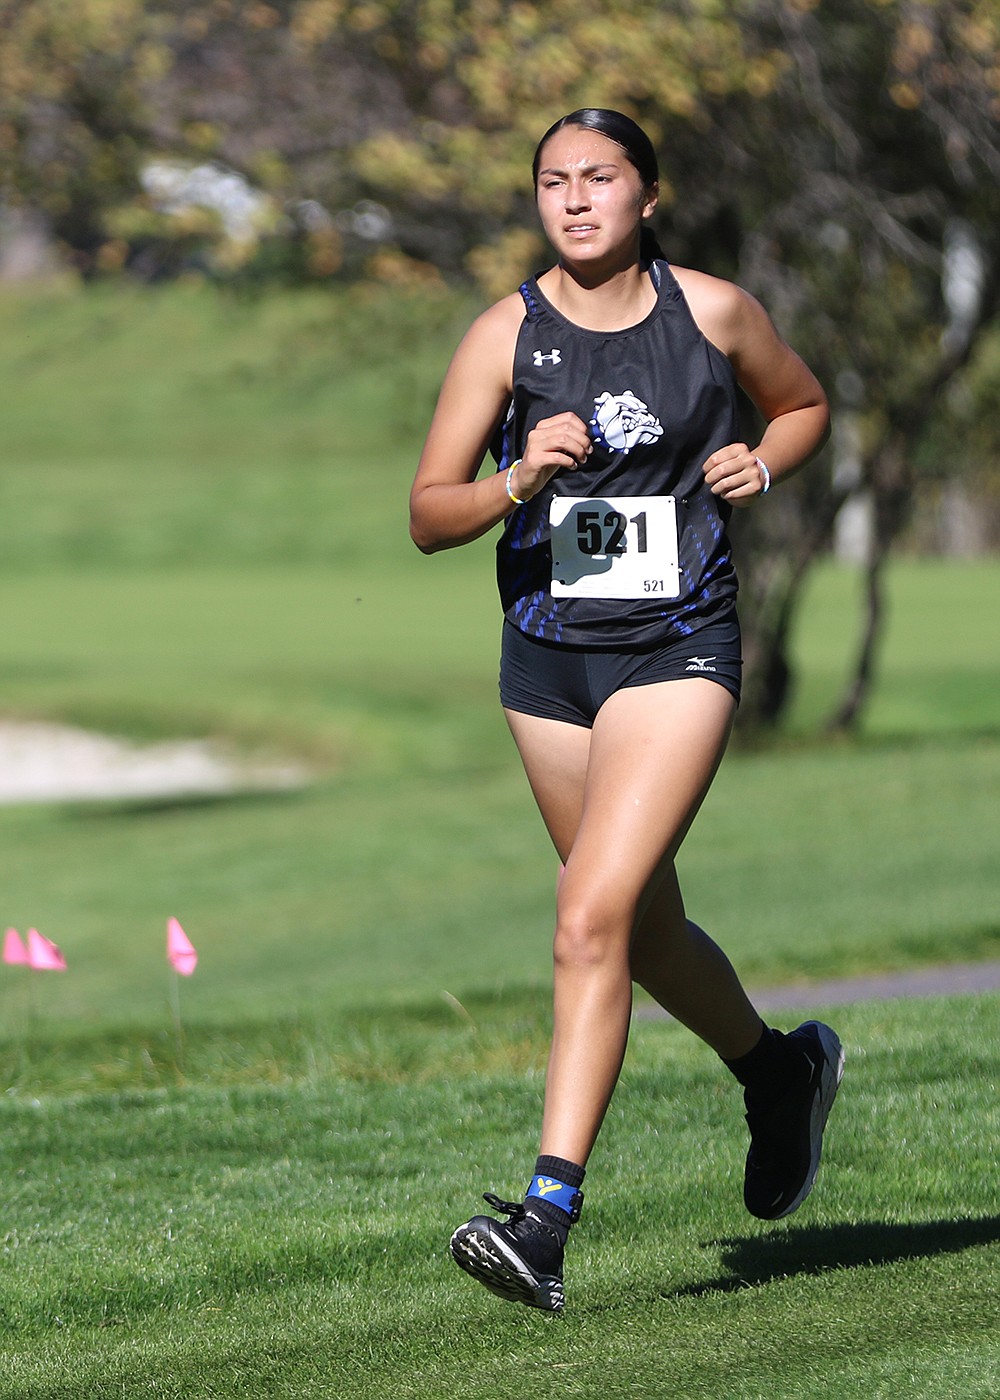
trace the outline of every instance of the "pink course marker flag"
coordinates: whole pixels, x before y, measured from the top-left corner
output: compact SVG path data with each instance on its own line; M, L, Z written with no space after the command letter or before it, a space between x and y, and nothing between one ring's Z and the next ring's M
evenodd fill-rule
M62 971L67 969L66 959L57 945L38 933L34 928L29 928L27 936L27 963L33 970L51 970Z
M2 960L5 964L14 965L28 965L29 961L28 951L17 930L11 927L6 930L3 946Z
M182 976L191 976L195 970L198 959L197 951L187 937L177 919L172 917L167 922L167 958L175 970Z

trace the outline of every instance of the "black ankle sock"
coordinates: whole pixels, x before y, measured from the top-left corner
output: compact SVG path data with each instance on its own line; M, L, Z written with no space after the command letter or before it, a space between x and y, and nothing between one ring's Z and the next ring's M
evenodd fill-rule
M581 1189L585 1176L585 1169L577 1164L568 1160L549 1155L541 1155L536 1159L535 1170L535 1176L542 1175L553 1177L563 1182L577 1190Z
M722 1059L725 1065L749 1094L753 1096L763 1093L780 1092L795 1082L800 1072L799 1057L789 1054L783 1033L762 1023L763 1030L759 1042L749 1052L735 1059Z
M531 1185L525 1199L532 1211L554 1229L564 1245L571 1225L578 1217L582 1199L581 1189L586 1169L568 1160L544 1154L537 1158ZM545 1199L549 1194L553 1199Z

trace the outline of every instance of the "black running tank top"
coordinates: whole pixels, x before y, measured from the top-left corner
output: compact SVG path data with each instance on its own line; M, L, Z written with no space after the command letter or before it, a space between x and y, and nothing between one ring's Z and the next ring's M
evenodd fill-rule
M526 310L516 343L512 403L492 453L502 471L522 455L528 433L540 420L571 410L588 424L595 447L584 466L557 473L543 490L508 516L497 549L497 577L505 616L525 634L551 642L597 649L646 649L691 634L732 607L738 586L725 527L732 509L714 497L704 482L702 464L713 451L739 439L736 381L729 359L700 332L667 262L656 261L649 270L658 294L654 310L638 325L612 333L583 329L557 313L531 277L520 289ZM589 498L597 509L579 513L580 541L572 547L599 553L594 569L606 567L605 551L644 547L634 534L644 526L646 511L634 509L635 498L673 496L672 517L676 520L677 556L670 597L660 593L655 560L650 566L652 593L639 597L553 596L553 552L549 518L554 497ZM633 509L615 513L619 497L633 502ZM615 528L632 530L632 546Z

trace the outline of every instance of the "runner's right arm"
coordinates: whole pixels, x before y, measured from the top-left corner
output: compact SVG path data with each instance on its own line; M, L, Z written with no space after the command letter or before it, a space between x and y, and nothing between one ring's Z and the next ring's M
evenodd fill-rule
M478 481L477 476L493 435L503 419L511 400L514 347L523 313L523 300L516 294L493 306L475 321L456 352L446 376L410 494L410 534L416 544L425 554L460 545L483 536L517 507L507 490L507 473L495 473ZM530 433L510 487L522 501L536 493L559 468L573 468L588 455L591 445L586 426L576 414L566 413L540 422Z

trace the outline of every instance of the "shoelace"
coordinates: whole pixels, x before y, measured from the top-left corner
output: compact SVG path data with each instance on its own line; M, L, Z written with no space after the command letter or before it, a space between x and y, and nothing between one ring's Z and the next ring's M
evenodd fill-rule
M527 1214L523 1203L513 1203L505 1201L492 1193L488 1192L482 1197L492 1208L509 1216L508 1224L516 1223L524 1219Z

